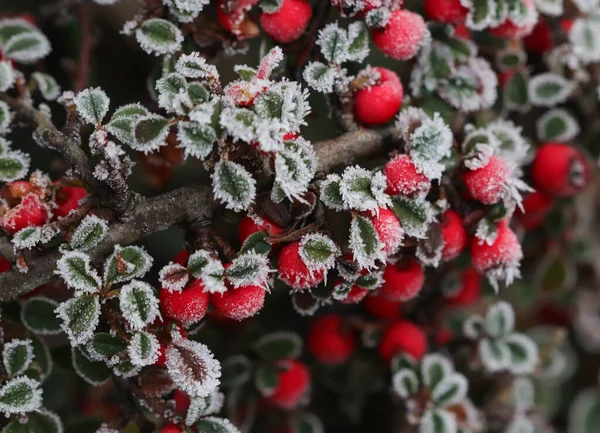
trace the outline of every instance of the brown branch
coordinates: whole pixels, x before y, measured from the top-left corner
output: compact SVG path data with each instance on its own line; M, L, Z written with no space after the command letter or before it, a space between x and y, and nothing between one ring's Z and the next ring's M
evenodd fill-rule
M95 41L92 32L93 22L91 5L85 2L79 5L79 16L81 33L80 44L80 56L78 64L75 71L75 76L73 88L77 93L83 90L87 87L91 58L91 54Z

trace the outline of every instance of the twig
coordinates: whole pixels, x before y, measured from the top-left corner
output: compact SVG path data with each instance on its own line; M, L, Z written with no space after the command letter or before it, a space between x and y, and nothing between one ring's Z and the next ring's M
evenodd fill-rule
M89 67L91 59L91 52L95 41L92 32L93 23L92 14L92 10L89 3L84 2L79 5L79 16L81 33L80 44L80 58L75 73L75 77L73 86L75 91L79 92L83 90L87 87L89 72Z

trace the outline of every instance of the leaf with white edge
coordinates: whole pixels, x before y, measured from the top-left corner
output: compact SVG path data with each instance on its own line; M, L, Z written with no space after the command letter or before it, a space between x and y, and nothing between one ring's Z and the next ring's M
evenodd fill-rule
M17 376L25 371L34 359L32 342L29 340L14 339L4 344L2 352L2 358L4 369L9 376Z
M213 191L215 198L223 202L227 208L236 211L240 211L248 209L253 202L256 194L256 181L248 171L242 166L236 163L225 160L218 162L212 175Z
M302 237L300 244L299 253L302 260L307 267L312 270L327 270L335 267L335 258L341 254L341 250L333 240L329 237L320 233L311 233Z
M458 403L464 400L467 395L468 387L467 379L462 374L456 373L452 373L447 376L433 388L431 396L432 401L439 406L450 406Z
M570 433L593 433L597 432L598 422L600 418L600 396L595 386L579 393L575 398L569 409L568 420L568 427L567 431Z
M2 433L63 433L64 429L61 420L56 414L45 409L40 409L42 410L27 413L26 420L20 419L16 419L10 422L2 431Z
M72 345L76 346L85 343L91 339L96 328L98 326L100 313L100 304L97 297L88 295L82 295L71 299L59 304L55 311L58 317L62 320L61 327L68 337Z
M324 58L329 62L335 64L340 64L347 60L349 56L349 48L350 44L347 32L339 27L336 23L331 23L321 29L316 43L320 46Z
M158 102L160 107L163 108L168 112L184 115L188 113L193 105L190 97L188 93L188 84L184 76L178 73L171 73L156 81L156 89L158 93Z
M515 379L513 383L513 391L514 397L515 407L517 411L525 411L535 406L535 388L533 382L530 378L525 377L521 377Z
M178 122L178 132L177 137L179 141L179 147L183 149L186 157L194 157L203 160L210 154L217 139L217 135L215 131L211 126L193 122Z
M415 200L406 198L399 196L392 197L392 210L400 222L402 227L405 231L406 235L420 239L426 237L428 225L435 220L435 214L432 205L427 201Z
M536 428L533 421L528 418L525 414L517 414L509 424L506 428L505 433L536 433Z
M108 232L108 225L106 221L94 215L87 215L81 222L73 234L70 244L70 247L75 250L84 251L91 249L100 244L105 238Z
M320 62L309 62L303 72L303 77L304 79L310 87L319 92L327 94L333 92L333 87L335 82L336 70Z
M509 79L504 88L504 103L508 109L517 110L524 110L528 105L530 101L529 89L528 85L529 79L528 75L523 71L516 71Z
M0 412L8 416L11 414L21 414L38 410L41 406L42 402L42 390L38 381L25 376L20 376L4 383L0 390Z
M4 137L0 137L0 155L10 152L11 148L11 142L9 141L5 138Z
M257 71L255 68L250 67L246 65L235 65L234 67L234 71L238 74L241 80L250 82L256 77Z
M0 101L0 132L7 132L12 121L12 114L9 107L7 103L3 101ZM2 169L0 165L0 170Z
M204 291L208 293L224 293L227 289L224 283L223 277L225 269L221 261L213 256L208 250L199 250L189 256L188 263L188 270L197 278L202 280L204 287Z
M285 359L294 359L300 356L303 346L302 339L296 333L285 331L278 331L276 332L270 333L260 338L253 344L253 348L260 357L267 361L277 361Z
M390 204L390 197L385 193L386 187L386 178L381 172L373 173L356 165L345 169L340 182L340 192L346 207L360 211L370 211L374 213L381 207L385 207Z
M123 353L128 347L127 342L117 335L112 335L108 333L100 332L101 333L96 333L86 346L87 352L93 360L102 361L106 361L116 355Z
M348 38L349 42L348 51L348 60L358 62L362 62L369 54L369 33L367 28L363 22L359 21L353 21L348 27Z
M377 261L384 261L386 257L384 249L384 245L380 239L373 224L369 219L359 215L355 215L352 220L350 230L350 238L349 243L353 256L354 260L358 263L361 268L369 269L375 267Z
M296 201L305 202L303 195L307 190L310 183L316 173L317 165L317 158L313 148L308 141L298 137L295 141L285 141L283 150L278 152L275 159L275 183L286 197L291 201L298 200Z
M580 128L577 120L567 111L563 109L553 109L541 116L539 118L537 122L537 132L538 138L542 141L546 141L565 142L573 139L580 133Z
M223 407L224 401L224 394L218 391L214 391L208 397L196 397L190 399L190 404L187 411L185 420L186 426L191 426L197 422L200 418L205 416L219 413Z
M68 286L78 291L86 293L93 293L100 289L102 282L96 270L92 268L90 257L84 253L74 251L65 253L58 261L56 273L65 281Z
M515 321L515 317L514 310L511 304L501 301L491 306L487 312L485 322L485 328L487 333L493 337L501 337L509 334L514 329Z
M184 38L182 33L177 26L166 20L158 18L153 18L144 21L136 30L135 34L138 42L144 51L149 54L153 54L157 56L174 53L180 50Z
M116 245L113 253L106 261L104 267L104 282L110 284L114 284L124 282L136 278L141 278L152 268L153 258L148 254L144 248L136 246L131 246L123 247Z
M269 14L275 13L281 9L283 2L283 0L260 0L259 5L263 12Z
M437 354L428 354L422 361L420 369L421 369L421 375L424 385L433 389L443 380L452 373L453 369L452 363L444 356Z
M119 108L116 110L107 126L108 131L121 141L131 145L134 141L134 126L137 120L150 114L148 110L140 104L129 104Z
M140 370L140 367L134 365L129 361L122 361L113 366L112 369L113 374L118 377L127 378L133 377L139 374Z
M579 18L574 20L568 34L574 54L585 64L594 63L600 61L600 30L597 16L589 18Z
M271 245L264 240L270 235L264 231L259 231L249 236L244 242L240 250L240 255L249 252L253 252L259 254L268 254L271 250Z
M14 36L19 34L28 33L32 32L39 31L35 26L28 21L24 19L20 18L6 18L1 20L0 21L0 44L5 45L8 41L8 40Z
M75 100L78 113L86 122L95 125L101 123L108 112L110 100L104 91L99 88L88 88L78 94Z
M481 316L475 315L471 315L464 320L462 328L464 336L471 339L475 339L484 334L485 328L485 322Z
M159 279L162 288L166 289L170 292L181 292L184 287L188 284L190 277L190 273L187 268L179 264L172 262L163 267L159 273Z
M46 379L51 373L53 368L53 360L48 346L46 342L35 334L32 334L30 338L32 342L34 357L34 362L39 368L42 380Z
M551 107L564 102L570 97L575 87L574 83L568 80L564 77L555 73L547 72L531 77L528 84L528 91L531 103L536 106Z
M5 61L0 61L0 92L5 92L11 88L14 84L15 80L15 74L12 65L9 61L3 60Z
M501 371L507 368L510 362L511 354L507 345L507 344L500 340L496 341L488 338L484 338L479 343L478 348L478 352L482 362L486 370L491 373Z
M166 145L166 141L170 127L168 119L167 119L159 115L151 114L137 119L133 125L133 142L129 143L133 149L140 151L146 154L150 153L158 149L162 146Z
M51 46L49 40L40 31L35 31L33 32L21 33L11 37L2 47L4 57L17 62L27 64L33 63L47 56L51 50Z
M417 393L419 389L419 380L415 372L409 369L402 369L393 374L392 380L392 387L394 391L401 397L405 399Z
M514 333L505 338L504 342L508 348L508 350L510 355L508 368L512 373L520 375L533 373L539 362L537 345L535 343L532 339L524 334Z
M156 336L145 332L139 332L133 336L127 349L132 364L141 367L154 364L158 359L161 349L160 344Z
M347 209L347 206L341 193L340 186L341 177L336 174L329 174L325 180L321 182L320 193L320 200L328 207L335 210L340 211Z
M219 75L215 66L207 63L205 58L201 56L198 52L194 52L188 55L184 54L180 56L174 68L181 74L188 78L192 78L207 79L211 78L215 80L219 80Z
M71 349L73 367L77 374L87 383L93 386L98 386L106 382L110 377L110 369L101 361L90 360L79 348L75 347Z
M193 397L205 397L209 395L219 386L221 373L221 367L219 361L215 359L207 346L201 343L183 338L178 338L167 348L166 355L166 364L167 370L176 386Z
M269 364L263 364L258 366L256 373L255 380L256 386L258 390L263 397L267 397L273 394L279 384L279 371L277 366Z
M298 433L324 433L325 431L323 424L319 418L315 415L311 413L305 412L296 417L294 421L295 428L294 431Z
M123 316L133 330L140 330L156 319L160 315L159 302L152 287L147 283L140 281L134 281L122 287L119 296L120 308Z
M232 388L238 388L249 380L252 374L252 364L248 358L242 355L237 355L225 359L222 364L222 386L227 389Z
M459 431L458 428L456 418L454 414L448 411L440 409L436 409L434 410L429 410L424 413L420 420L419 427L419 433L455 433Z
M54 312L59 304L52 299L43 297L35 297L26 300L21 307L20 317L22 322L26 328L35 333L41 335L53 335L61 332L60 321L56 316Z
M493 22L496 11L496 4L494 0L473 0L470 2L469 14L468 12L466 23L467 27L473 30L482 30L489 26Z
M61 89L59 85L56 81L51 75L39 72L35 72L31 76L35 81L40 92L45 99L51 101L55 100L59 97L61 93Z
M42 231L41 227L26 227L15 234L11 240L15 250L31 249L41 242L42 236Z
M256 113L246 108L232 107L225 107L221 113L219 120L220 125L234 141L238 141L251 142L257 138L256 135L255 126L258 121L258 117Z
M225 270L224 274L228 281L236 288L251 285L258 286L268 289L268 277L271 270L267 256L250 252L243 254L234 259L229 267Z
M198 430L203 433L240 433L239 429L227 419L223 418L211 417L206 417L197 422L196 426Z

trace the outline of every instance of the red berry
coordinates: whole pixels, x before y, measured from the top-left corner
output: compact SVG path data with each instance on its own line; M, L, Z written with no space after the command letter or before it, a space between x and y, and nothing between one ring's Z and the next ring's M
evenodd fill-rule
M341 301L342 303L347 304L357 304L361 302L365 298L369 291L369 290L354 284L351 288L346 298Z
M344 325L342 316L334 314L329 314L316 319L311 325L307 335L307 347L311 354L322 364L334 365L346 362L353 352L356 344L354 333L348 327Z
M245 26L248 12L252 6L259 2L256 0L239 0L235 2L234 9L231 11L227 11L226 6L227 0L219 0L217 8L217 17L222 27L226 30L235 34L244 33L242 28Z
M187 393L177 389L174 392L173 398L175 403L175 411L180 414L185 414L189 408L190 402L190 398Z
M253 218L249 216L245 216L240 220L239 231L240 242L244 243L247 238L253 234L259 232L264 231L271 235L277 235L282 233L283 229L279 227L267 219L263 218Z
M464 22L468 13L468 9L463 6L460 0L424 0L425 13L430 19L452 24L460 24Z
M443 240L444 244L442 252L442 260L446 261L456 258L465 248L467 241L467 233L463 226L461 217L458 213L452 210L447 210L444 214L441 220L441 227Z
M4 273L9 271L11 268L11 264L6 258L2 257L0 257L0 273Z
M363 88L357 91L354 96L354 113L358 122L368 125L380 125L391 121L401 108L403 99L403 86L398 76L392 71L388 69L376 66L375 70L379 73L380 77L377 84Z
M586 158L581 151L569 145L561 143L546 143L539 148L532 166L531 173L536 189L544 192L550 195L559 197L572 196L585 189L589 183L591 174L589 165Z
M394 264L387 264L383 276L384 282L380 290L377 294L393 301L405 301L414 298L420 291L423 285L425 278L423 265L413 258L406 260L402 260Z
M182 266L186 266L188 258L189 258L189 254L188 250L184 248L177 254L173 260L173 263L178 264Z
M266 293L265 289L259 286L249 285L236 288L229 287L227 291L223 293L215 293L212 297L212 302L219 313L228 318L239 321L249 318L257 314L263 307Z
M196 280L179 292L175 291L171 292L165 288L160 289L160 306L162 311L169 317L179 321L186 325L192 324L201 320L206 314L209 305L210 295L204 291L204 287L201 280Z
M277 42L285 44L293 42L303 34L312 16L312 9L310 4L305 0L283 0L281 7L277 12L271 13L261 13L260 18L260 24L263 30Z
M410 355L416 360L420 360L427 350L427 339L422 329L418 326L409 321L399 320L388 327L383 336L379 346L379 351L380 355L384 360L389 361L396 355L400 353L404 353Z
M522 204L523 210L517 208L516 216L525 230L534 230L541 226L545 219L552 209L553 203L554 201L552 197L537 191L535 191L527 194L523 199Z
M64 217L70 213L73 210L79 208L79 200L87 196L88 192L84 188L78 187L72 187L64 186L57 192L56 199L57 208L53 210L54 217Z
M387 208L380 208L377 215L369 216L380 239L384 246L384 250L386 254L391 255L395 253L401 245L404 234L404 232L398 219L395 215L394 212Z
M563 18L562 20L561 18L560 25L561 29L566 33L569 34L571 30L574 23L574 21L573 19Z
M294 242L283 247L278 257L278 265L279 279L292 288L297 289L306 289L316 286L324 280L325 274L323 270L314 271L309 269L303 261L299 253L300 243Z
M461 38L469 40L472 38L472 33L470 29L465 25L461 24L456 26L454 35L459 38Z
M181 433L184 431L174 423L169 423L167 424L166 424L161 428L160 433Z
M490 33L497 37L511 39L518 39L522 38L530 33L535 25L535 21L530 24L519 26L509 19L498 26L494 28L490 29ZM526 7L530 9L534 9L535 5L533 4L533 0L524 0L523 2Z
M369 313L381 319L393 319L398 318L401 314L401 303L398 301L393 301L378 295L370 295L365 298L362 304Z
M286 409L292 409L297 406L300 401L308 392L310 383L310 375L308 369L302 362L295 360L286 360L278 362L278 367L280 367L278 384L273 393L268 397L267 401L276 406Z
M387 180L387 187L386 192L391 195L402 195L408 197L428 193L431 187L431 181L422 173L418 172L411 158L408 154L403 154L397 156L386 164L383 171Z
M497 76L500 88L504 88L513 77L515 75L516 71L515 69L509 69L511 70L497 72Z
M452 331L447 328L443 328L438 331L438 332L435 338L435 342L438 347L443 346L449 342L453 339L453 335Z
M469 192L472 198L486 205L491 205L496 203L501 200L510 174L510 170L506 162L502 159L496 156L491 156L487 165L481 168L474 170L468 170L464 176L464 181Z
M521 246L515 233L508 227L507 223L503 221L497 226L497 236L495 240L491 245L477 238L474 238L471 245L471 258L473 266L479 273L484 274L492 270L507 268L511 269L517 266L522 257L522 251Z
M534 52L543 53L550 51L554 46L554 41L551 28L545 19L541 17L531 33L523 40L527 49Z
M36 188L28 181L17 181L6 184L2 189L2 196L7 199L23 198L26 195L31 192L35 192Z
M13 234L27 227L34 227L43 226L49 220L50 214L49 210L46 204L42 202L38 196L30 192L22 199L21 203L8 211L1 219L1 227L9 234Z
M478 272L473 269L468 269L462 273L459 286L457 290L448 296L448 301L451 305L458 306L469 306L479 299L481 290L481 277Z
M392 58L399 60L408 60L414 57L417 53L423 41L427 31L425 23L422 17L415 13L404 10L394 10L385 28L381 29L373 29L372 34L373 42L383 53Z

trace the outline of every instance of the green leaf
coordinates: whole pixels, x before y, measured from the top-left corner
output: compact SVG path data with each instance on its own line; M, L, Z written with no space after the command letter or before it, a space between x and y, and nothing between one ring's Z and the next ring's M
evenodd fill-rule
M222 374L221 379L221 384L225 389L234 388L238 388L240 387L249 380L252 374L252 364L249 359L242 355L237 355L228 358L223 361L221 367Z
M152 257L141 247L133 246L122 247L117 245L112 255L106 260L104 268L104 281L108 284L114 284L124 282L136 278L141 278L149 271L152 265L153 261ZM117 257L119 257L119 270L117 267Z
M318 91L324 93L332 93L335 81L335 76L336 72L335 69L328 66L320 62L311 62L304 68L303 77L309 86Z
M0 156L0 181L5 182L11 182L22 178L28 173L30 162L29 156L26 155L18 151L11 151L13 152L8 152Z
M2 47L4 56L12 60L22 63L32 63L48 55L51 50L50 42L41 32L35 31L33 32L25 33L21 33L10 38Z
M73 250L86 251L95 247L101 243L105 238L108 232L108 226L106 221L94 215L87 215L81 222L73 234L69 245Z
M590 388L579 393L575 399L569 410L569 414L568 433L595 433L600 423L600 396L596 388Z
M399 396L403 398L407 398L417 393L419 389L419 381L417 376L413 370L407 369L401 369L394 374L392 378L392 388Z
M529 102L528 77L523 71L516 71L505 85L504 93L505 103L508 109L523 109Z
M335 176L330 176L327 180L322 183L321 190L321 199L327 207L337 210L343 210L347 207L342 196L340 188L340 179L337 175Z
M91 353L96 354L103 358L108 359L115 355L122 353L127 349L127 342L118 336L102 332L100 333L96 333L88 344L88 349Z
M42 229L39 227L26 227L15 234L11 240L16 251L17 250L31 249L42 241Z
M455 416L447 411L440 409L433 410L429 410L424 413L420 421L419 430L420 433L456 433L458 429L456 422Z
M322 55L329 63L340 64L346 60L348 55L349 45L350 43L348 39L347 32L337 26L337 24L330 24L321 30L317 43L321 48Z
M468 387L468 383L466 379L463 375L456 373L451 373L443 378L432 390L431 399L437 405L442 407L456 404L464 400L467 394Z
M80 115L86 122L94 125L102 122L108 111L110 102L109 98L103 90L99 88L88 88L78 94L75 100L77 110Z
M26 300L23 304L21 310L21 319L23 324L31 331L40 335L53 335L61 332L60 324L60 320L56 317L54 312L58 304L56 301L45 297L36 297Z
M536 367L539 362L538 353L538 349L535 343L526 335L516 333L508 336L505 340L510 355L509 370L515 374L529 374L534 372Z
M181 44L183 40L183 35L179 29L172 23L166 20L157 18L145 20L136 31L136 37L142 48L149 54L160 55L174 53L181 49Z
M39 381L23 376L19 376L4 383L0 390L0 412L7 414L21 413L34 411L40 408L42 401L42 392Z
M488 334L494 337L501 337L507 335L513 330L515 322L515 317L513 308L509 303L502 301L496 303L488 309L485 322L485 327Z
M354 60L352 61L362 62L369 53L369 34L366 25L360 21L353 21L348 28L348 37L349 41L348 52L348 60Z
M539 74L531 78L528 84L528 90L531 102L537 106L553 106L566 101L571 94L574 88L574 84L562 76L551 72Z
M252 68L245 65L236 65L235 67L235 71L240 77L243 81L252 81L256 75L257 71L255 68ZM279 0L264 0L266 1L276 3L281 3L281 1ZM261 4L262 6L262 1Z
M0 21L0 44L4 45L14 36L26 33L29 33L37 31L36 27L27 21L20 19L5 19Z
M256 192L256 182L252 176L245 168L238 164L227 160L225 160L218 163L212 176L213 182L213 191L215 198L224 202L227 208L237 211L246 210L254 200Z
M383 251L383 245L372 222L369 219L359 215L355 215L352 220L350 231L350 245L354 258L359 265L364 268L370 268L374 266L376 261L384 259L386 254Z
M139 119L134 123L133 132L134 141L131 147L146 154L153 151L166 144L166 139L169 133L170 126L168 119L158 115L149 115Z
M179 122L178 127L178 134L177 136L180 143L179 147L183 149L186 156L196 157L203 160L210 154L217 139L217 135L215 131L211 126L202 124L195 122Z
M60 304L56 309L56 313L62 320L61 326L73 345L86 343L93 335L94 331L98 325L100 312L100 304L97 296L86 295L82 295L71 299Z
M279 383L279 369L275 365L269 364L261 364L257 369L255 380L256 382L256 386L261 395L267 397L273 394L277 387Z
M159 316L158 300L155 295L151 286L145 282L139 281L133 281L120 289L119 300L121 312L131 328L135 330L140 330L153 321Z
M32 362L33 358L33 347L30 340L14 339L4 344L2 352L2 358L4 369L9 376L15 376L24 372Z
M252 234L245 240L241 248L239 253L241 254L253 251L254 252L260 254L268 254L271 249L271 245L264 240L269 236L267 232L261 231Z
M486 26L490 19L494 15L495 9L495 2L492 0L473 0L472 8L469 14L470 19L472 27L481 30Z
M201 84L197 82L191 82L188 86L188 94L192 102L196 104L199 104L207 102L210 100L210 94L206 88Z
M478 346L479 355L484 366L490 372L495 372L504 370L510 361L510 353L506 344L502 341L496 341L488 338L484 338L480 342Z
M196 423L196 426L199 432L204 433L240 433L238 429L228 420L223 418L211 417L205 417Z
M51 101L56 100L60 96L61 90L60 86L52 76L44 73L38 72L32 73L32 79L34 79L40 92L45 99Z
M57 269L56 273L65 280L66 284L77 291L91 293L95 292L100 288L102 284L101 280L96 271L91 265L89 255L74 251L64 254L57 263Z
M425 201L413 200L398 196L392 197L392 210L400 222L407 235L419 238L423 238L425 236L427 228L433 217L431 207L429 203Z
M48 377L52 371L53 366L53 362L52 357L50 351L46 342L36 335L34 334L30 336L32 342L34 357L34 361L39 367L41 374L43 380Z
M436 354L432 354L426 356L423 360L421 366L421 374L424 384L428 387L432 389L434 388L452 372L453 368L449 360L441 355Z
M96 386L103 384L109 379L111 374L110 369L106 366L104 362L90 360L87 356L83 354L81 350L77 348L72 348L72 360L73 366L78 375L86 382L91 385Z
M302 351L302 339L295 333L284 331L278 331L266 335L260 338L253 344L253 348L259 355L263 359L269 361L276 361L284 359L293 359L299 357Z
M15 74L14 70L10 61L5 60L0 62L0 92L5 92L11 88L14 84L15 80Z
M63 433L63 427L60 418L54 413L44 409L40 411L27 413L26 422L18 419L13 421L2 430L2 433Z

